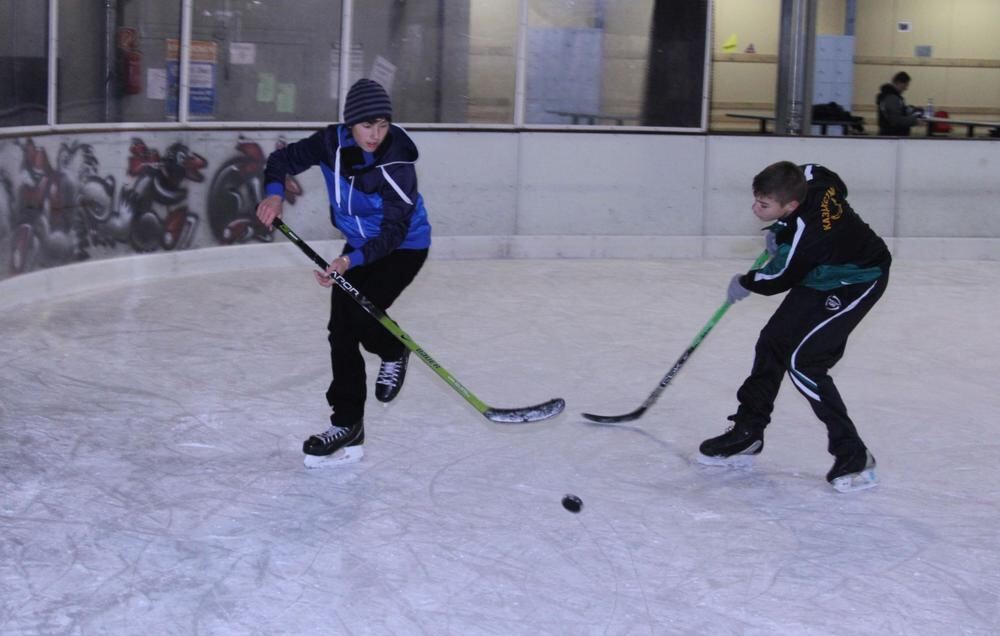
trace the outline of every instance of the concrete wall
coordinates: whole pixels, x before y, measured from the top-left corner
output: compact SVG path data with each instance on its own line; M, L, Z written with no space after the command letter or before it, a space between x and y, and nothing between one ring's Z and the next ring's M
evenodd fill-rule
M587 134L561 133L424 133L415 134L424 154L420 173L439 237L491 236L493 251L486 255L648 258L745 256L757 250L760 224L750 211L752 176L773 161L820 162L839 172L849 186L851 204L892 246L898 257L939 259L1000 259L1000 215L992 203L1000 191L1000 144L989 140L840 138L813 137ZM474 256L458 250L455 256Z
M978 139L904 139L477 131L411 131L421 151L418 172L435 230L435 258L692 258L752 258L761 247L760 224L750 212L752 178L763 166L780 159L821 162L839 172L849 186L851 203L889 243L898 259L1000 259L1000 217L995 204L1000 187L1000 142ZM234 269L272 261L309 266L302 256L271 244L272 236L219 232L222 223L245 229L256 203L252 181L222 209L214 183L244 157L237 144L256 146L264 155L282 140L295 141L310 131L231 131L175 130L65 134L0 140L0 306L51 290L111 284L116 276L136 278L177 273L188 267ZM336 234L328 223L326 191L317 169L298 176L302 194L286 208L286 220L300 235L334 253ZM170 196L138 206L127 193L163 191L164 164L184 160L196 166L187 179L165 185ZM187 234L170 233L186 221Z

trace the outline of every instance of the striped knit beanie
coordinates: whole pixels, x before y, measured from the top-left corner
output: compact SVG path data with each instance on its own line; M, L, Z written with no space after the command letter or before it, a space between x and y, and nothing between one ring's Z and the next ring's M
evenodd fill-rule
M381 118L392 120L392 108L389 96L383 87L378 83L372 80L363 78L357 81L349 90L346 97L344 107L344 123L349 126L353 126L359 123L371 121Z

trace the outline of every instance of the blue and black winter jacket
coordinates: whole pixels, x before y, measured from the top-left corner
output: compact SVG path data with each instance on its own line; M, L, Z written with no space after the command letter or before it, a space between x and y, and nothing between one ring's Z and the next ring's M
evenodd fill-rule
M422 197L418 191L415 165L418 155L417 147L402 128L392 124L384 141L374 153L365 152L355 143L347 125L331 125L305 139L288 145L270 154L265 171L265 194L284 196L285 176L298 174L313 166L320 166L328 190L332 223L344 236L350 249L351 268L376 261L396 249L428 249L431 242L431 229Z

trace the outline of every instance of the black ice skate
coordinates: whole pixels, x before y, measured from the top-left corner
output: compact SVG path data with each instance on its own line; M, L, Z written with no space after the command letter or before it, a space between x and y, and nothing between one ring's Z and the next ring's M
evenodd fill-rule
M396 397L404 382L410 350L405 348L401 357L395 359L382 361L375 387L375 396L378 401L386 403L391 401Z
M875 472L876 462L874 457L866 448L862 449L846 455L836 456L834 464L827 475L827 481L839 492L850 492L874 487L879 483Z
M335 464L355 463L363 458L364 428L363 419L359 419L350 426L340 426L332 425L324 432L310 436L303 444L304 463L307 468L317 468Z
M744 423L736 422L733 415L729 419L735 422L722 435L705 440L699 447L698 462L707 465L713 465L747 467L752 465L754 456L760 453L763 447L763 430Z

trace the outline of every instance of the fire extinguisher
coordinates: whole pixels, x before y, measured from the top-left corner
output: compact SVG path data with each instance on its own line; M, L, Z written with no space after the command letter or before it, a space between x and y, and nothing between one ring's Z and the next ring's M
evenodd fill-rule
M142 93L142 54L139 49L139 35L138 30L132 27L119 27L116 33L116 44L121 56L123 88L125 94L132 95Z
M131 95L135 95L141 93L142 89L142 52L133 49L124 52L124 93Z

